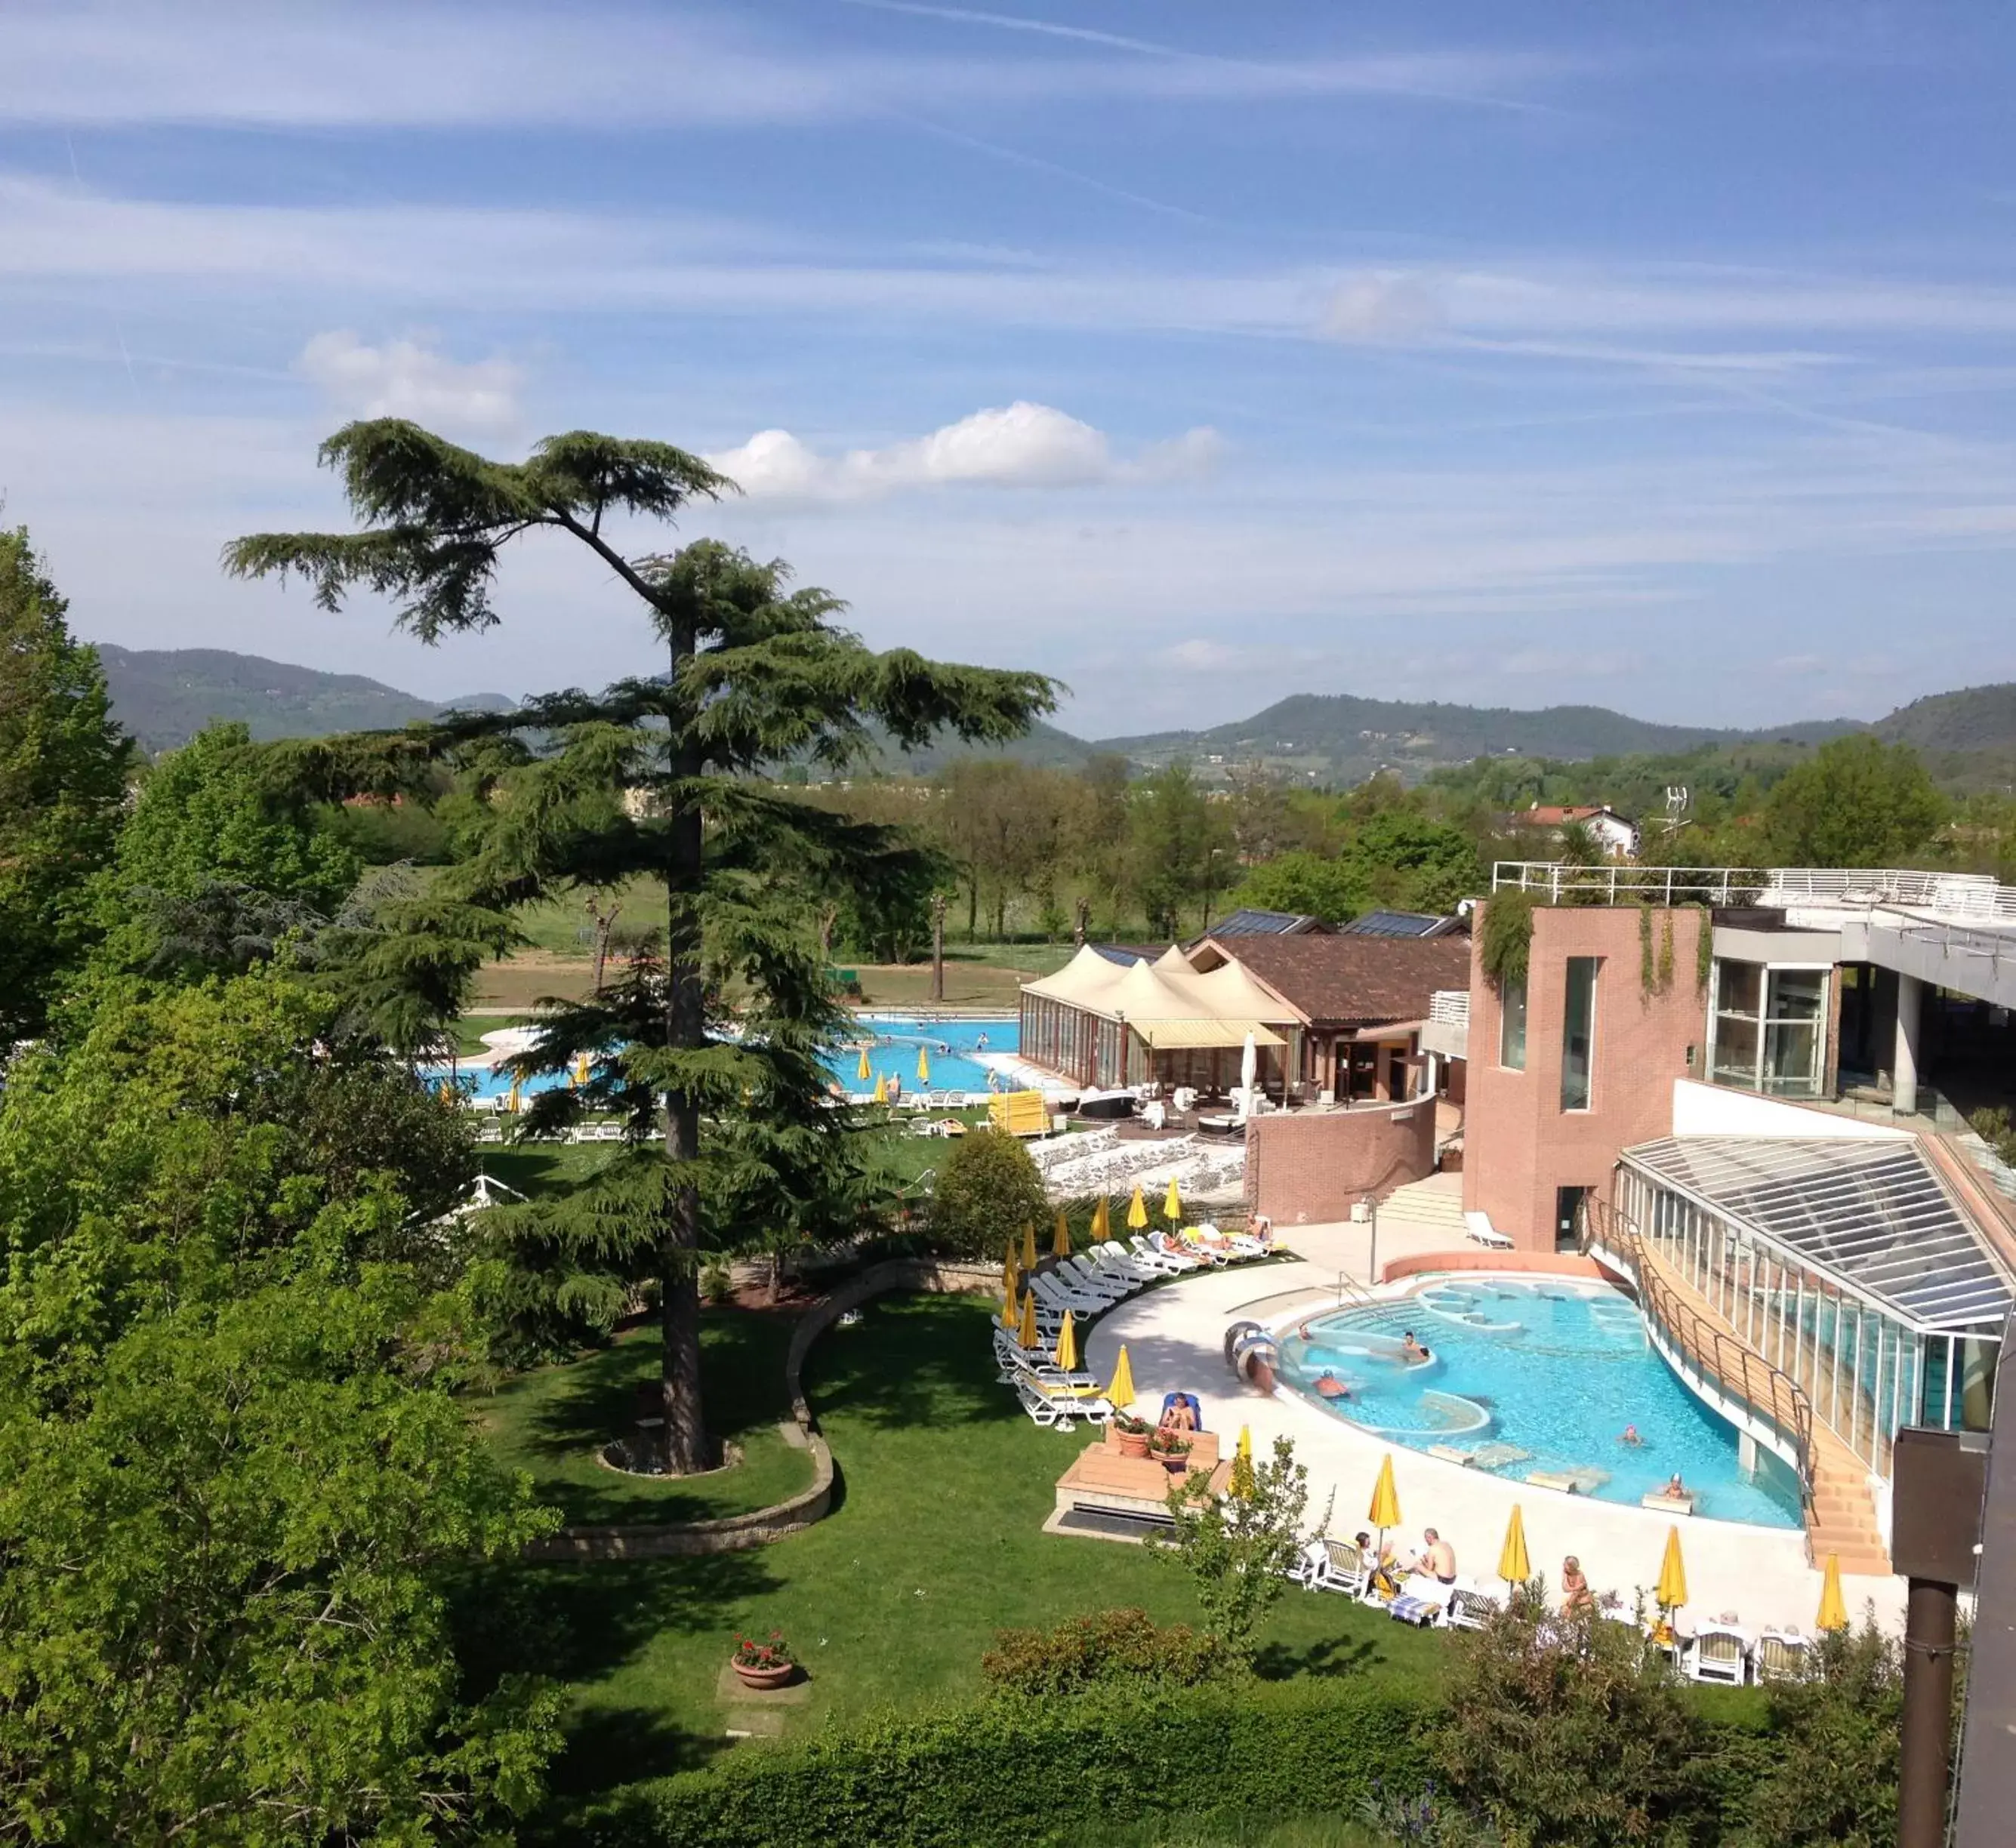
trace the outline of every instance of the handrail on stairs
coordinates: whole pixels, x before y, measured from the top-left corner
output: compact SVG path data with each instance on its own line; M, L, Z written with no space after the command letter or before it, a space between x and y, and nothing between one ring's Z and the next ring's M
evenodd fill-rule
M1810 1521L1813 1512L1813 1414L1809 1395L1796 1380L1696 1310L1671 1288L1644 1249L1643 1237L1630 1217L1604 1201L1584 1200L1577 1242L1584 1256L1598 1245L1630 1275L1647 1316L1663 1328L1680 1350L1793 1447L1803 1510Z

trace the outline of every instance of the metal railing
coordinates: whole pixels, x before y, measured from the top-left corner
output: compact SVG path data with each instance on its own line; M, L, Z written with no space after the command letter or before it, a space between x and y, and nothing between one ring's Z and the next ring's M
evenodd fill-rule
M1793 1450L1803 1505L1811 1510L1813 1416L1809 1398L1798 1382L1693 1307L1665 1278L1663 1260L1647 1249L1644 1239L1629 1216L1601 1201L1585 1201L1582 1209L1578 1242L1585 1255L1598 1246L1630 1275L1646 1316L1663 1330L1676 1349L1721 1393L1738 1401Z
M2016 922L2016 888L2005 886L1989 875L1890 868L1794 868L1658 867L1615 862L1586 865L1543 861L1502 861L1493 863L1493 890L1514 888L1544 894L1555 903L1564 896L1613 902L1755 905L1786 910L1805 904L1863 910L1898 907L1960 922Z
M1427 1018L1432 1023L1457 1026L1467 1026L1470 1012L1470 997L1467 990L1435 991L1431 994Z

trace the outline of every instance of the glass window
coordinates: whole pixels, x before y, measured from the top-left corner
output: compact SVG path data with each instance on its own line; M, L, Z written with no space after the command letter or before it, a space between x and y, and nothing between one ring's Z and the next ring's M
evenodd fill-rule
M1586 1110L1591 1107L1592 1066L1597 976L1600 958L1575 956L1567 959L1560 1106L1564 1110Z
M1526 1065L1527 984L1524 979L1504 983L1500 992L1500 1038L1499 1064L1504 1068L1524 1071Z
M1710 1078L1713 1082L1781 1095L1817 1096L1823 1091L1828 973L1821 969L1777 969L1719 960L1715 964L1715 1004L1711 1022Z

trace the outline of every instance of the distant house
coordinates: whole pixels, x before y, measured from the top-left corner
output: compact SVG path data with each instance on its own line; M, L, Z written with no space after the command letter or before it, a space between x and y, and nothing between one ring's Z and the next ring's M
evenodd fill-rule
M1533 832L1553 843L1561 841L1568 827L1585 827L1607 855L1620 858L1634 857L1639 847L1641 833L1636 824L1606 805L1543 805L1535 802L1527 811L1514 812L1505 818L1508 829Z

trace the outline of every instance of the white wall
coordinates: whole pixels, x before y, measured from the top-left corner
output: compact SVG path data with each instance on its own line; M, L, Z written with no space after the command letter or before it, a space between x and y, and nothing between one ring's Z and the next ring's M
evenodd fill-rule
M1911 1134L1838 1113L1690 1080L1674 1080L1673 1134L1676 1135L1744 1135L1852 1139L1897 1139Z

